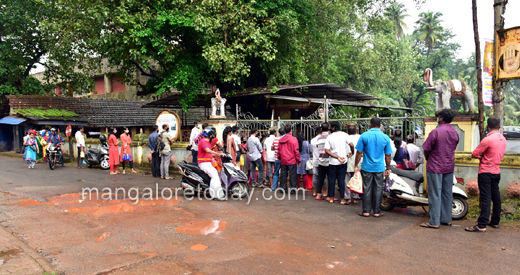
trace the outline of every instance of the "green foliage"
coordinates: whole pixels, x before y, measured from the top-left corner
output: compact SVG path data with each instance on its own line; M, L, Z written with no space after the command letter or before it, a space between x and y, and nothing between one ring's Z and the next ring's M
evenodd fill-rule
M0 6L0 95L11 94L50 94L56 83L60 83L71 91L79 87L93 87L93 81L81 74L73 71L78 61L75 57L76 49L74 44L63 41L60 35L62 30L54 28L49 22L55 21L59 15L58 10L47 1L29 0L3 0ZM31 70L38 64L47 68L46 76L43 83L30 75Z
M517 209L516 213L512 214L506 214L502 210L501 218L501 222L520 222L520 199L511 199L507 198L509 199L502 200L502 209ZM479 217L480 213L479 200L479 196L468 199L469 206L468 211L467 218L472 219L476 219Z
M387 9L385 13L385 16L390 20L391 20L393 25L396 37L399 38L403 37L404 31L403 33L403 28L408 30L408 26L403 22L404 18L408 17L408 14L404 14L408 11L407 10L402 3L397 2L393 2Z
M43 109L19 109L17 110L11 110L15 113L26 117L39 117L43 118L52 117L76 117L79 115L78 114L71 112L67 110L53 109L41 110Z
M416 23L417 27L414 31L414 35L416 35L418 40L424 43L426 48L428 49L428 53L437 45L444 40L443 33L444 29L441 25L442 20L440 18L443 14L439 12L429 12L423 12L419 14L419 19Z

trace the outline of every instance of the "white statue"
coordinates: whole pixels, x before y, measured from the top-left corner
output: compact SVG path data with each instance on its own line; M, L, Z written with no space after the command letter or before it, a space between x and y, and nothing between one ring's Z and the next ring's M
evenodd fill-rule
M448 81L436 80L434 83L432 80L432 70L428 68L425 70L424 79L425 83L429 85L426 89L437 93L438 95L436 102L436 109L439 110L446 108L451 109L450 104L450 99L457 99L461 100L465 113L471 114L475 113L475 109L473 93L469 85L462 81L454 79Z
M221 98L219 89L217 89L215 93L215 98L211 98L212 109L212 113L210 117L211 118L226 118L225 113L225 104L227 100L225 98ZM217 110L219 114L217 116Z

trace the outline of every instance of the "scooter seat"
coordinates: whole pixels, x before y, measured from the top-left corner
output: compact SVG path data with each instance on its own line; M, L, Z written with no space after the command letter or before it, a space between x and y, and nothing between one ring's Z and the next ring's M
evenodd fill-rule
M184 166L191 170L195 173L202 177L204 181L209 183L211 180L211 178L203 171L198 167L198 165L191 163L183 163L183 167Z
M423 174L415 171L405 170L400 169L393 167L391 167L391 172L400 176L408 178L420 183L424 182L424 178Z

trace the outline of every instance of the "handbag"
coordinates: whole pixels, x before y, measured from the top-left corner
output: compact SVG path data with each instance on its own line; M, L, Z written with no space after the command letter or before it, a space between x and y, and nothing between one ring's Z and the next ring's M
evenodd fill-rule
M241 155L240 158L240 166L245 166L245 159L244 155Z
M363 194L363 182L362 177L360 172L356 172L358 173L354 173L353 177L350 179L346 186L352 193Z
M192 149L192 145L188 145L186 148L186 150L191 151Z
M128 154L124 154L122 158L123 161L130 161L132 160L132 156L131 156Z
M80 158L83 158L81 159L85 158L85 155L83 151L81 151L80 154Z
M417 168L415 163L407 159L404 159L403 157L403 168L406 170L415 170ZM405 150L403 150L403 154L407 154L407 151Z

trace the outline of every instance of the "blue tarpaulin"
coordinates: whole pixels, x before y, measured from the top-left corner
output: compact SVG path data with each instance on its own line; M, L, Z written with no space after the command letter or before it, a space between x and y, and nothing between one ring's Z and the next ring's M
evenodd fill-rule
M1 119L0 120L0 124L7 124L14 125L18 125L23 122L27 120L23 118L9 117L5 117Z

